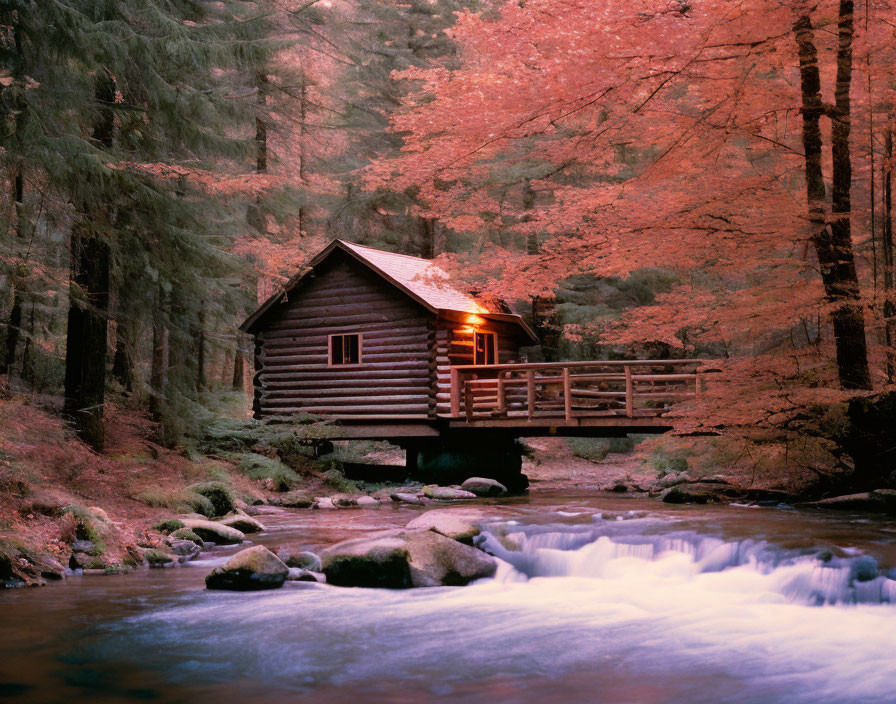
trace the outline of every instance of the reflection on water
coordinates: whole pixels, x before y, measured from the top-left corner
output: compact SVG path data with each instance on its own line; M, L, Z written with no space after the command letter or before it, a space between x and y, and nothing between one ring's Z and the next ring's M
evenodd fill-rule
M253 701L378 702L512 702L699 703L896 701L896 583L893 523L870 518L740 508L668 507L632 499L550 496L491 505L481 544L502 560L497 576L467 587L401 591L345 589L294 582L275 592L251 594L205 592L201 578L233 548L182 569L146 572L136 576L71 579L65 586L0 594L0 622L4 635L0 663L2 694L12 701L89 701L225 702L252 697ZM315 547L373 529L403 525L415 515L415 508L298 512L264 517L273 529L259 539L269 545L295 543Z

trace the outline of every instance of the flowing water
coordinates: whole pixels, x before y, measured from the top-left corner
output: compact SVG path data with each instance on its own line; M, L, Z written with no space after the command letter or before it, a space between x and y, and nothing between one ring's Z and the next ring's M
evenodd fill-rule
M207 592L202 577L236 549L213 550L188 566L118 577L73 577L60 586L0 593L0 698L16 702L283 702L600 702L604 704L834 703L896 701L896 522L868 516L739 507L670 507L641 499L560 494L490 504L481 545L501 559L496 577L466 587L397 591L340 588L292 582L277 591L258 593ZM370 510L294 511L263 516L270 529L257 540L269 546L295 544L318 548L343 538L406 524L419 509L396 506Z

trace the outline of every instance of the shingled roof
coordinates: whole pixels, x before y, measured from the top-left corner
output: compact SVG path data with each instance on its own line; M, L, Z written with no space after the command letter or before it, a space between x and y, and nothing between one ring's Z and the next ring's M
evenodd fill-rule
M450 312L479 315L484 318L517 324L532 341L538 340L519 315L493 312L472 296L461 291L451 285L449 273L429 260L376 249L336 239L309 262L306 269L287 283L286 287L269 298L240 326L240 330L252 333L258 322L270 308L280 301L308 274L338 249L345 252L434 313Z

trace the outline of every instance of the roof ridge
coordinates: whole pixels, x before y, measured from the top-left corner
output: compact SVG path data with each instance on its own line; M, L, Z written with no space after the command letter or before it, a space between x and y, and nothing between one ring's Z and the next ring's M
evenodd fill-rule
M398 252L394 252L351 242L337 238L337 241L351 247L355 247L393 256L407 258L426 263L443 271L442 267L435 263L434 260Z

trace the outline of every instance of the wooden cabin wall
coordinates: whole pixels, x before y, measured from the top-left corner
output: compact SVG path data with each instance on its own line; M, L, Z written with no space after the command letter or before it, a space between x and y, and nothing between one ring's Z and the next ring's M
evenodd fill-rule
M473 364L473 333L468 326L440 320L435 331L436 385L436 412L440 415L450 414L450 366ZM482 332L493 332L497 334L498 348L498 362L502 364L518 362L521 343L519 331L513 326L496 322L476 328Z
M309 412L324 414L340 419L416 419L429 417L434 412L432 351L435 333L430 312L349 258L334 256L296 289L263 326L258 338L260 368L256 380L256 418ZM328 366L328 335L362 332L362 364L358 366Z

